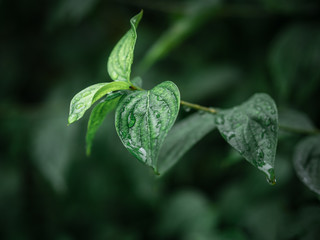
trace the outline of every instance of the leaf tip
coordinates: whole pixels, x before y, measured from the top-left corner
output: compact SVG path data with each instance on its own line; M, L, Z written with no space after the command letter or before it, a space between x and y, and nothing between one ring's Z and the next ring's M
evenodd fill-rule
M89 157L90 157L91 153L91 146L87 146L86 149L86 156Z
M132 27L137 28L139 23L142 18L143 14L143 8L138 14L131 18L130 22L132 26Z

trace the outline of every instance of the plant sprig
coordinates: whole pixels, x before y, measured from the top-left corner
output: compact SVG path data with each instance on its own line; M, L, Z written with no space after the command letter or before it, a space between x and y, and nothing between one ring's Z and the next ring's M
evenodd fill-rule
M77 93L71 102L68 122L70 124L80 119L89 108L96 102L100 101L93 109L89 120L86 139L87 145L87 154L90 155L93 138L96 132L105 117L111 110L115 109L115 124L118 135L128 151L144 164L152 168L157 175L165 172L176 163L178 159L206 134L214 129L218 129L224 139L249 162L264 173L271 184L275 183L274 167L278 129L278 116L276 104L268 94L256 94L246 102L231 109L217 110L181 100L178 87L170 80L159 84L150 90L144 90L140 84L136 83L136 79L131 80L131 67L134 55L134 49L137 38L137 27L143 15L142 11L130 20L131 28L120 40L113 49L108 60L108 72L113 82L95 84ZM175 122L181 105L204 113L184 120L170 131ZM169 144L164 144L167 140Z

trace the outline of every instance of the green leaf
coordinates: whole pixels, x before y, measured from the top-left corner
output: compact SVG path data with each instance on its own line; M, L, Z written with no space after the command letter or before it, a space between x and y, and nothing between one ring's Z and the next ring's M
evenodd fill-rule
M293 160L295 169L301 181L311 190L316 193L320 195L320 174L319 176L320 170L320 135L308 137L302 140L296 147Z
M139 160L145 164L153 168L157 174L157 160L160 148L168 132L174 123L179 111L180 103L180 94L176 85L172 82L167 81L158 85L149 91L137 91L121 99L117 108L116 111L115 123L117 132L124 146Z
M103 100L94 107L91 113L90 118L88 122L88 125L86 137L87 148L86 149L87 155L90 155L91 152L92 142L94 138L96 132L102 123L108 113L114 109L117 105L122 95L122 93L116 92L117 93L112 93L110 94Z
M174 126L168 134L163 145L160 152L159 159L159 172L162 174L172 167L184 154L206 135L216 127L214 119L215 115L208 113L200 112L196 112L174 125Z
M105 95L113 91L124 90L129 90L131 85L130 83L124 82L111 82L106 85L100 88L95 94L92 101L92 104L101 98Z
M70 124L78 120L83 116L87 109L89 109L92 105L95 102L108 93L119 90L125 90L130 88L130 84L129 83L121 82L113 82L109 83L99 83L86 88L75 95L71 101L68 122Z
M121 81L130 82L131 66L133 62L134 53L134 49L137 37L136 30L141 19L143 14L143 10L139 14L130 19L131 28L120 40L116 45L112 51L109 57L108 64L108 72L112 80L117 81Z
M143 84L143 81L141 77L136 77L131 80L131 81L134 86L139 87L141 88Z
M272 98L266 94L260 93L261 94L256 94L246 102L239 106L226 110L219 111L216 118L216 123L219 130L224 139L244 157L249 162L267 175L268 182L275 184L274 166L277 142L278 126L278 119L277 108Z
M280 109L279 112L279 125L282 130L286 130L290 132L301 133L313 133L317 132L317 130L315 126L308 116L304 113L293 109L287 109Z

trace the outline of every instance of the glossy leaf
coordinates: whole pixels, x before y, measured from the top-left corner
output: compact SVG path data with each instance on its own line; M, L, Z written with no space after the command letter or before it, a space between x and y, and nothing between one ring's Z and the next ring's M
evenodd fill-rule
M226 110L219 111L216 118L216 123L219 130L224 139L233 147L249 162L267 175L268 182L275 184L274 166L277 142L278 126L278 119L277 108L272 98L266 94L259 93L261 94L256 94L246 102L239 106Z
M172 167L181 157L199 141L206 135L216 127L214 119L215 115L208 113L200 112L196 112L174 125L167 137L160 152L159 159L159 172L162 174Z
M311 190L316 193L320 195L320 141L320 137L319 135L313 136L303 139L297 146L295 150L294 157L294 166L297 173L301 181Z
M112 80L117 81L123 81L130 82L131 66L133 62L134 53L134 49L137 37L136 30L141 19L143 14L143 10L139 14L130 19L131 28L120 40L116 45L112 51L109 57L108 64L108 72Z
M178 88L174 83L167 81L158 85L149 91L137 91L121 99L117 108L115 122L117 132L124 146L140 161L153 168L157 174L157 160L160 148L168 132L174 123L179 111L180 103L180 94Z
M117 105L122 95L123 94L116 92L118 93L112 93L94 107L91 113L90 118L88 122L88 126L87 130L86 139L87 148L86 149L87 155L90 155L91 152L92 142L94 138L96 132L102 123L108 113L114 109Z
M70 124L78 120L83 116L87 109L89 109L95 102L108 93L113 92L111 91L124 90L129 89L130 85L129 83L119 82L113 82L109 83L99 83L86 88L75 95L71 101L68 122Z

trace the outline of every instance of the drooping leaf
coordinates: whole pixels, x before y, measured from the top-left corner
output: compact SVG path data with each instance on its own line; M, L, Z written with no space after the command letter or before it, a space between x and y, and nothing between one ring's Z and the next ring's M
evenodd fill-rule
M241 105L231 109L219 111L216 117L216 123L219 130L224 139L244 157L249 162L267 175L268 182L275 184L274 166L277 142L278 126L278 119L277 108L272 98L266 94L260 93L261 94L256 94L247 101Z
M176 20L168 30L153 44L144 57L140 63L139 68L141 73L145 71L152 66L155 62L164 57L173 49L198 30L200 29L199 27L207 21L213 15L219 10L221 5L220 1L196 1L190 3L189 7L185 2L182 7L181 5L181 10L187 12Z
M309 119L307 115L303 113L293 109L283 109L279 110L279 125L281 129L286 130L291 132L304 133L309 133L316 132L317 130L315 126L311 120Z
M172 167L181 157L208 133L213 130L216 126L214 119L214 115L209 113L202 113L198 112L191 115L174 125L165 140L160 152L159 159L159 172L162 174Z
M157 160L160 148L168 132L174 123L179 111L180 103L180 94L176 85L171 82L167 81L158 85L151 90L147 91L137 91L121 99L116 110L115 124L117 132L124 146L139 160L149 166L151 166L157 173Z
M70 124L78 120L83 116L87 109L89 109L92 105L93 104L103 96L113 91L129 89L130 85L129 83L121 82L112 82L110 83L101 83L95 84L86 88L75 95L71 101L70 106L70 110L69 114L68 123Z
M108 113L114 109L117 105L122 95L121 93L117 92L116 93L112 93L109 95L94 107L91 113L90 118L88 122L88 125L86 137L86 142L87 146L86 147L86 152L89 156L91 152L92 142L94 138L96 132L102 123Z
M108 64L108 72L112 80L117 81L123 81L130 82L131 66L133 62L134 53L134 49L137 37L136 30L141 19L143 14L143 10L139 14L130 19L131 28L120 40L116 45L112 51L109 57Z
M301 181L311 190L316 193L320 195L320 135L308 137L302 140L297 146L295 150L294 157L294 161L293 159L295 169Z

